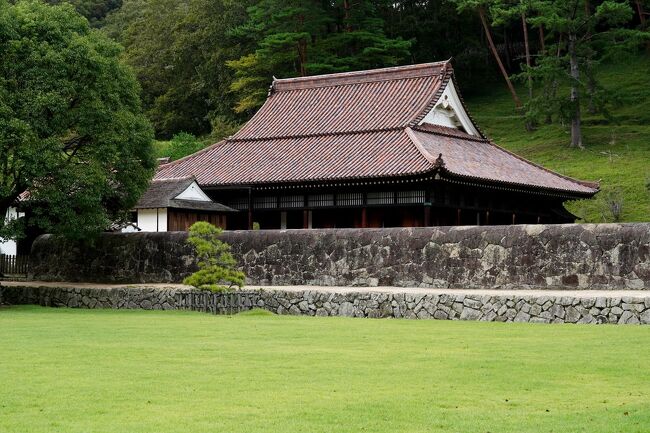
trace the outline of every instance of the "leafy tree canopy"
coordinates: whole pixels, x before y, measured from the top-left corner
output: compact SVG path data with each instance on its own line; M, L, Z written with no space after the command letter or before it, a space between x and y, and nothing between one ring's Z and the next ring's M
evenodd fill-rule
M91 29L87 21L69 5L49 6L39 1L20 1L13 4L0 0L0 215L4 215L8 207L14 204L21 194L28 193L30 198L21 204L30 210L30 221L45 230L80 237L102 230L133 206L147 186L155 165L151 144L153 134L149 123L141 112L138 83L129 68L119 62L120 47L97 31ZM0 222L2 231L7 235L7 227Z

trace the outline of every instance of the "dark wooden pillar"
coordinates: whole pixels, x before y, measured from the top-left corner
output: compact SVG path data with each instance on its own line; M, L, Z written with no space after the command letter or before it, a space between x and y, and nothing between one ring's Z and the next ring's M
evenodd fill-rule
M253 205L252 194L252 190L253 189L249 188L248 193L248 230L252 230L253 228Z
M303 213L303 227L304 229L308 229L309 227L309 210L304 210Z
M541 216L538 216L537 219L537 224L540 224L541 222Z
M512 217L512 225L515 225L516 223L516 213L513 212Z
M461 225L461 209L457 209L456 225Z
M426 227L431 226L431 205L429 204L425 204L424 209L424 226Z
M489 225L490 221L490 212L489 210L487 211L486 212L485 225Z
M366 207L362 207L361 212L361 227L363 228L367 228L367 209Z

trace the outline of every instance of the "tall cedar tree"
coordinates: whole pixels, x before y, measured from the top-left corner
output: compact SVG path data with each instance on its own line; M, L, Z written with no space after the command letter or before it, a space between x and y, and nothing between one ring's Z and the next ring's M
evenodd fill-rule
M383 31L383 23L372 2L354 2L347 0L331 2L296 0L287 1L275 0L263 0L248 9L249 20L231 33L239 37L252 36L256 42L254 50L238 59L227 63L234 69L236 78L230 89L238 96L235 111L251 113L263 103L272 76L291 77L364 69L401 64L408 60L411 42L396 38L388 38Z
M489 48L492 53L495 60L510 92L516 108L521 110L522 106L521 101L507 71L499 55L499 53L493 39L489 16L490 10L500 0L450 0L456 5L459 12L466 11L473 11L478 14Z
M0 0L0 215L4 215L22 193L29 192L29 200L22 205L30 207L33 222L46 230L79 238L101 230L133 206L147 186L155 165L151 144L153 131L141 111L138 84L132 72L118 61L119 46L96 31L91 30L87 20L78 14L71 5L50 6L38 1L21 1L13 4ZM9 235L8 228L0 217L0 237Z
M582 131L582 115L581 102L585 94L589 95L593 104L602 111L608 101L608 92L604 92L595 75L594 67L599 61L619 54L623 51L635 49L649 34L638 30L623 27L632 18L633 12L627 1L608 0L597 3L591 3L587 0L536 0L531 3L536 15L528 18L528 22L537 27L543 27L556 42L545 51L539 53L537 64L532 70L533 76L544 83L545 87L551 87L552 91L533 99L532 110L559 113L561 119L570 122L572 147L583 148ZM566 83L569 90L568 98L557 91L558 84Z

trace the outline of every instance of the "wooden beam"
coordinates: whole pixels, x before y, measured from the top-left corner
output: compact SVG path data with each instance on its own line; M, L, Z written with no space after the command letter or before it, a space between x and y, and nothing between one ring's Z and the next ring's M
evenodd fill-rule
M367 228L367 209L366 207L362 207L361 212L362 210L361 219L361 227L363 228Z

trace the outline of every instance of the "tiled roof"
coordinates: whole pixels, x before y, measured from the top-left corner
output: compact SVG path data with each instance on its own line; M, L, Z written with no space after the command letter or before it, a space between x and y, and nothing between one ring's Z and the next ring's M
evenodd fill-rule
M279 137L332 134L389 129L407 126L417 118L433 100L451 67L445 62L395 68L389 68L372 71L336 74L275 81L269 98L255 115L232 139L237 140L254 140Z
M257 141L223 141L187 158L179 164L170 164L160 167L157 177L184 176L194 174L199 185L228 185L363 178L407 175L425 172L431 167L403 130L396 129L389 131L381 131L320 136L280 138Z
M451 128L429 125L422 125L413 129L411 136L416 143L427 155L429 160L435 163L435 159L441 156L445 170L455 175L478 179L483 179L515 185L530 186L565 191L570 191L588 194L596 192L598 185L577 181L546 169L511 153L487 140L480 139Z
M175 199L178 195L187 189L196 179L192 176L187 176L183 177L159 179L154 179L134 208L136 209L151 208L169 208L216 211L227 212L236 212L235 210L219 203L208 201L204 201L180 199Z
M252 119L235 135L183 159L159 166L156 178L194 176L201 186L247 185L391 177L419 174L435 170L435 159L442 153L448 171L456 175L545 189L559 190L584 196L596 193L598 187L558 175L520 158L494 145L482 137L475 137L455 129L418 124L438 100L446 85L453 85L451 65L447 62L291 79L275 80L268 99Z

